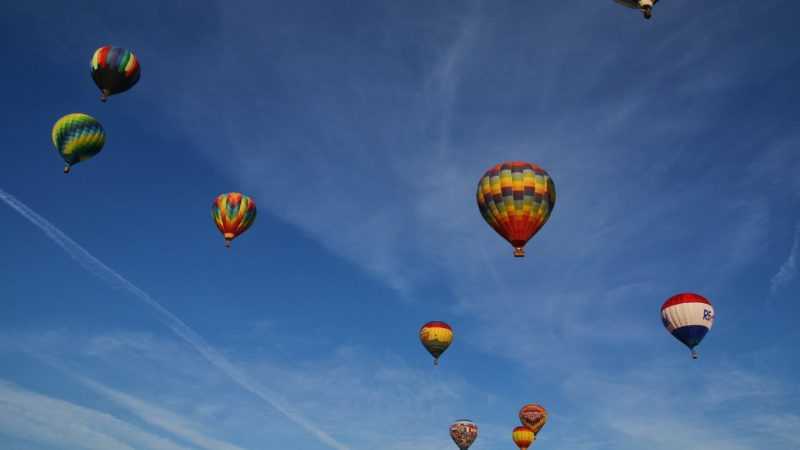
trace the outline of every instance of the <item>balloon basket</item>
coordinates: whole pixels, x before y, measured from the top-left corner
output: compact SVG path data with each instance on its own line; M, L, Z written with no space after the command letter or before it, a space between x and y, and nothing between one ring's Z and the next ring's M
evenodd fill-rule
M520 247L515 247L514 250L514 257L520 258L525 256L524 248Z
M65 174L66 174L70 173L70 169L71 169L69 165L68 165L64 167L63 172Z

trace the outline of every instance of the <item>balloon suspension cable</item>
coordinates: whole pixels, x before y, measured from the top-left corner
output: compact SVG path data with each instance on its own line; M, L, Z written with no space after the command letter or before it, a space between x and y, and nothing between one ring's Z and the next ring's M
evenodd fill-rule
M110 94L110 91L106 89L103 89L101 92L101 96L100 98L101 102L106 102Z
M64 173L67 174L69 173L71 168L70 165L66 165L63 170Z
M514 247L514 257L523 257L525 256L525 252L523 247Z
M439 364L439 359L437 356L434 360L434 366L438 366Z
M698 353L693 348L691 351L692 358L695 360L697 360L699 357Z

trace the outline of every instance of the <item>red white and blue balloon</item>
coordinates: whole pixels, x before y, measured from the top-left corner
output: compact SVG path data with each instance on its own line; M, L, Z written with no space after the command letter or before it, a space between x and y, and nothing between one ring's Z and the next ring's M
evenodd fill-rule
M671 297L661 306L661 315L663 324L671 334L689 348L692 352L692 358L697 359L698 355L694 349L703 339L708 331L712 328L715 316L714 309L709 300L700 295L693 293L681 293Z

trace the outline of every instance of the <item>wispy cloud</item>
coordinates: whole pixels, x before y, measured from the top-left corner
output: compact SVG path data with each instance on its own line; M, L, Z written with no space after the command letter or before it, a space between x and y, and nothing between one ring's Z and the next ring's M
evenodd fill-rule
M26 440L59 447L78 448L90 450L188 450L191 448L180 445L169 439L158 436L121 420L109 414L32 392L0 379L0 432Z
M170 411L104 385L91 379L72 374L83 384L120 406L131 412L142 420L151 425L167 431L189 442L198 447L210 450L243 450L241 447L216 439L207 436L199 431L199 427L183 417Z
M446 158L451 147L450 137L455 103L463 71L458 67L464 58L468 57L470 47L478 37L482 18L481 13L482 1L475 0L470 3L471 9L461 20L456 39L449 46L431 72L428 83L428 95L434 111L438 111L439 128L438 133L438 158Z
M753 419L755 425L762 427L762 432L772 435L786 443L800 448L800 434L796 431L800 430L800 415L788 413L782 414L776 413L772 413L758 416Z
M251 356L245 368L253 376L263 379L281 380L281 392L300 409L313 411L317 420L336 432L337 436L359 443L360 448L451 450L452 445L446 429L452 421L467 415L480 423L483 433L476 450L494 448L507 441L507 429L493 422L493 408L514 409L505 398L494 398L451 371L436 371L427 363L423 368L411 367L390 350L377 357L369 348L341 346L325 356L292 364L281 364L261 355ZM217 376L208 372L206 362L196 357L186 358L180 345L170 338L148 334L114 333L81 337L63 331L44 337L39 333L0 335L0 352L22 348L30 355L70 374L62 379L62 386L74 380L99 395L94 403L108 406L139 419L153 429L169 433L170 438L201 448L217 449L207 435L197 437L198 430L214 429L214 436L236 436L249 430L249 439L236 439L237 444L246 448L258 448L258 442L293 442L307 433L286 432L283 425L257 411L260 404L246 395L238 395L222 387ZM122 379L123 387L100 382L97 375L81 375L78 371L102 373L104 378ZM158 373L158 390L152 391L152 373ZM317 444L304 442L296 448L314 448ZM264 339L279 339L278 333L267 335Z
M798 252L800 252L800 226L798 226L795 232L794 240L787 258L781 266L777 273L771 278L770 287L772 294L776 294L780 289L793 281L797 275L797 262Z
M796 418L790 417L777 418L771 406L790 393L783 385L765 374L739 370L724 370L714 369L699 373L660 363L649 363L639 367L606 374L595 371L581 372L567 378L562 386L575 405L579 405L586 410L571 416L587 423L589 434L604 429L612 442L630 442L621 448L647 447L653 449L687 448L753 450L781 445L788 442L786 433ZM740 428L744 424L751 424L755 417L762 417L772 430L759 430L743 435ZM591 448L620 448L620 444L606 446L593 444Z
M321 442L337 450L349 450L349 448L332 437L320 427L304 417L303 415L280 400L275 393L254 380L215 349L193 330L149 295L95 257L52 224L4 190L0 189L0 199L13 209L40 229L55 243L87 270L115 288L123 290L155 311L159 319L174 333L198 352L210 363L226 375L238 385L266 402L290 420L308 431Z

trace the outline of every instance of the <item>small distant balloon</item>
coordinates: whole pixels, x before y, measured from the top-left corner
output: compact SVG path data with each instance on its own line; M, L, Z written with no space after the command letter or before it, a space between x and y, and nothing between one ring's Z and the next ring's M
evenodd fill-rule
M255 202L249 196L236 192L218 195L212 205L212 216L218 229L223 235L226 247L230 247L232 240L248 230L256 218L257 211Z
M546 223L555 205L556 197L554 183L546 171L535 164L517 161L498 164L488 169L478 183L477 190L477 202L479 210L485 221L514 247L514 257L525 257L524 246Z
M715 319L715 311L710 301L701 295L693 293L681 293L669 298L661 307L661 315L663 324L667 330L677 339L689 348L694 359L698 358L695 348L703 339L712 327Z
M652 18L652 10L654 6L660 0L615 0L616 3L623 5L629 8L641 10L644 16L648 20Z
M66 163L63 173L69 173L72 165L90 159L101 151L105 142L105 135L102 125L94 118L84 113L72 113L62 117L53 126L51 134L53 144Z
M439 358L442 354L451 344L454 336L452 329L448 324L440 321L433 321L427 323L420 328L419 335L421 343L434 358L434 365L438 365Z
M530 428L523 426L519 426L514 428L512 432L512 438L514 442L520 450L526 450L532 445L536 438L535 433Z
M524 426L530 429L535 433L539 433L546 423L548 418L548 414L545 408L537 404L525 404L519 412L519 418L523 426Z
M123 48L114 47L109 45L101 47L94 52L91 62L91 74L94 81L101 92L101 101L105 102L109 96L118 94L126 91L133 87L140 79L140 66L138 60L131 51Z
M457 421L450 426L450 435L455 444L459 447L460 450L467 450L475 441L478 435L478 428L476 424L469 420L463 419Z

